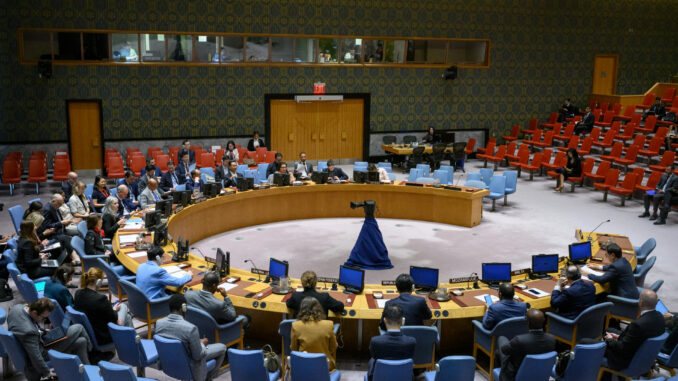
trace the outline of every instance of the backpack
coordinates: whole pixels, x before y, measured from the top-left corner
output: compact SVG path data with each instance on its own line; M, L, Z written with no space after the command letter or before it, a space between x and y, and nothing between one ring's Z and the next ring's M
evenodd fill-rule
M1 279L0 277L0 302L5 302L13 299L13 293L8 283L8 279Z
M574 352L568 350L566 351L560 352L557 356L555 368L555 373L558 378L564 378L566 370L570 361L574 359Z

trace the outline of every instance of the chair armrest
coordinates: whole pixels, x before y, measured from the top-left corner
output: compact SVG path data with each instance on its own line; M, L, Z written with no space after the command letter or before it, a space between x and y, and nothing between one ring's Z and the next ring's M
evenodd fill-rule
M492 334L492 332L491 331L484 328L482 324L482 322L476 320L472 320L472 323L477 330L481 333L487 336L491 336Z
M92 255L86 254L84 258L80 258L82 259L89 260L95 260L99 258L106 260L108 260L108 256L104 254L96 255Z
M217 329L219 330L223 330L228 329L235 326L239 324L244 324L244 322L246 318L244 315L238 315L234 321L223 324L217 324Z
M35 283L42 282L46 282L50 280L52 278L48 277L43 277L35 279L32 280L34 284Z
M565 318L561 316L551 312L546 312L545 314L549 319L553 319L559 323L566 325L573 325L575 324L575 320Z
M161 298L151 299L148 300L148 302L151 306L160 304L167 303L169 302L170 296L168 295Z
M120 276L120 279L128 281L134 283L136 279L136 275L130 275L128 276Z
M621 297L613 295L608 295L606 298L614 303L618 303L630 305L637 305L639 301L638 299L633 299Z

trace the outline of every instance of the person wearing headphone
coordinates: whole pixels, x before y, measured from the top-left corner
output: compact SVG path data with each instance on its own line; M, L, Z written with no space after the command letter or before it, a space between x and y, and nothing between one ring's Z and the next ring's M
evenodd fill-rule
M174 287L180 287L191 280L192 276L188 274L180 278L175 277L169 274L166 270L162 268L164 251L161 247L154 246L147 251L147 255L148 261L138 266L136 277L136 286L150 299L154 299L161 298L166 296L165 288L169 286Z
M184 294L190 306L200 309L210 314L216 320L218 324L224 324L235 320L237 316L235 309L225 290L218 287L220 282L220 277L214 272L207 272L202 280L202 290L189 290ZM220 300L213 295L218 291L224 300Z
M574 319L585 309L595 304L595 284L581 280L581 273L578 267L574 265L569 265L565 270L564 277L560 277L551 295L551 307L555 310L557 314L568 319Z
M103 282L104 272L98 268L90 268L87 272L83 273L80 279L80 289L76 291L74 301L74 308L87 316L92 327L96 338L99 345L104 345L112 342L112 338L108 328L108 323L111 322L123 326L132 327L132 319L126 304L117 302L112 306L106 295L98 292ZM107 361L114 356L114 352L106 352L99 355L99 360L104 359Z
M175 339L181 341L186 350L190 360L191 372L194 380L202 380L211 381L217 376L224 359L226 351L226 345L219 343L213 343L209 344L206 338L201 339L198 328L193 324L185 320L184 316L187 310L187 305L186 298L181 294L173 294L169 300L169 304L170 314L166 317L158 320L156 324L155 334L170 339ZM213 359L216 361L215 367L207 374L206 363Z
M67 288L72 280L75 271L73 267L67 264L64 264L56 269L50 280L45 283L44 294L45 297L56 300L65 312L67 306L73 306L73 297Z
M428 320L432 318L432 313L426 302L426 298L413 295L414 287L414 282L411 275L402 273L395 279L396 286L399 296L386 302L385 306L392 304L397 304L401 306L405 320L403 325L409 326L414 325L424 325L424 320ZM380 321L380 327L385 330L383 311Z

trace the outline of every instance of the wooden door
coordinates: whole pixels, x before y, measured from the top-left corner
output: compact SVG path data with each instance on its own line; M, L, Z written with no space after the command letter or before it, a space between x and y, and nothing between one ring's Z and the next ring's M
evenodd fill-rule
M97 100L87 100L83 101L67 101L69 144L70 157L73 170L92 169L103 169L103 162L101 101Z
M592 94L601 94L612 95L616 94L617 78L618 55L596 55L594 63L594 73Z

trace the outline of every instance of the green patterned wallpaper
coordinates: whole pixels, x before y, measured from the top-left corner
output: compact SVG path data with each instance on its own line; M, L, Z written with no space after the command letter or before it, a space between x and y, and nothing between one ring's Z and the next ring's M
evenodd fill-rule
M672 47L674 28L665 27L678 16L676 1L644 0L498 1L404 0L156 0L47 0L37 1L3 1L0 10L0 125L4 142L62 141L66 139L65 98L102 98L106 139L131 139L161 137L245 135L264 128L264 93L310 92L313 81L326 81L329 92L371 92L371 130L378 131L425 129L426 124L446 128L490 128L494 136L507 132L514 123L526 124L530 117L545 117L565 96L571 96L577 105L586 101L590 90L594 54L619 54L619 94L642 93L656 81L665 81L676 66L678 50ZM441 81L441 69L347 68L68 66L54 66L52 80L38 80L36 67L18 65L17 28L21 27L77 28L88 29L206 31L472 38L489 38L492 42L490 69L461 69L457 81Z

